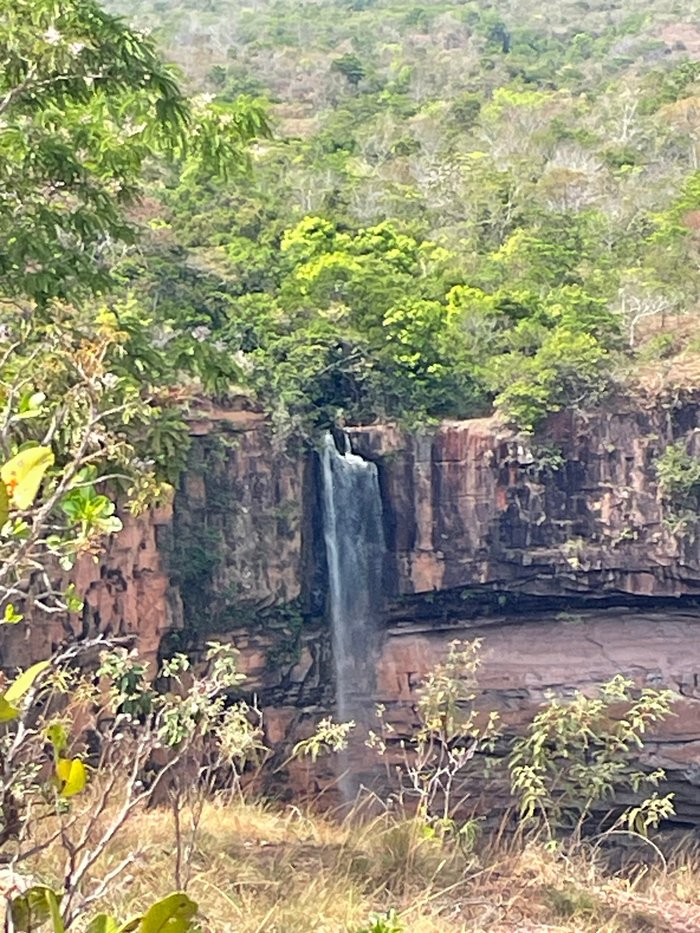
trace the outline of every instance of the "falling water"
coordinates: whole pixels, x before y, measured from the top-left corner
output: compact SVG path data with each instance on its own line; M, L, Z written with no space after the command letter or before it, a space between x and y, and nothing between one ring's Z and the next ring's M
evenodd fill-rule
M328 434L325 439L322 455L324 537L327 557L330 597L330 612L336 680L337 718L341 721L361 718L370 706L375 642L381 605L384 546L381 499L376 465L352 453L349 439L343 436L344 452L338 450L332 436Z

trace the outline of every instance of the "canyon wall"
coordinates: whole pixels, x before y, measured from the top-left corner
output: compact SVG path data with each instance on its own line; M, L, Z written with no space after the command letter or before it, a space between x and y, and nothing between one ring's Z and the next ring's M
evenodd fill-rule
M527 443L494 418L446 423L417 435L387 424L349 429L355 451L378 464L387 542L384 631L376 662L375 700L384 703L399 735L411 730L416 686L453 637L483 637L482 705L501 712L509 729L518 730L551 688L569 694L622 672L641 685L669 685L679 693L675 716L653 736L647 752L648 765L668 767L683 819L700 820L696 791L700 778L700 545L693 523L673 530L658 488L654 462L671 441L682 440L690 453L700 455L700 399L688 398L674 405L624 406L588 417L562 414L552 418L538 444ZM307 734L321 715L334 707L331 646L324 618L327 584L320 516L318 458L310 449L280 450L263 417L254 412L208 410L193 419L190 464L170 508L125 521L125 528L97 565L87 561L79 568L78 585L86 600L83 612L68 619L44 618L0 633L0 660L4 666L26 665L72 634L135 633L151 661L177 647L195 652L211 638L233 640L241 652L241 664L266 711L269 741L282 744ZM360 742L353 761L368 782L382 769ZM334 778L318 769L308 790L320 790ZM276 786L278 793L298 793L297 778Z
M669 442L682 438L692 454L700 454L700 433L697 404L690 402L676 409L656 408L601 413L588 418L567 413L551 418L540 442L527 445L492 418L443 424L434 433L416 436L381 426L353 430L356 451L381 463L388 524L391 532L395 593L402 595L467 587L492 589L510 595L601 598L619 595L672 598L700 594L700 547L692 526L675 535L666 524L654 464Z

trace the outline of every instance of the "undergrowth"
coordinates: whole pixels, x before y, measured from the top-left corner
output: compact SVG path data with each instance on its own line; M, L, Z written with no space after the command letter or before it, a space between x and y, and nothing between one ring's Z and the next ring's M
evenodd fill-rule
M467 860L460 849L424 835L421 822L385 813L361 820L320 815L294 807L276 808L256 800L226 799L205 804L198 843L191 855L189 895L204 906L201 928L204 933L408 933L571 931L583 933L636 933L640 931L694 931L700 929L700 857L686 844L664 855L647 843L614 869L608 854L593 842L582 844L565 858L548 844L501 832L482 839L478 852ZM131 823L97 869L105 872L131 852L141 853L130 872L120 877L103 904L118 916L133 913L150 902L154 893L172 889L172 842L175 831L171 809L153 808ZM32 868L39 876L54 873L56 852L49 848Z

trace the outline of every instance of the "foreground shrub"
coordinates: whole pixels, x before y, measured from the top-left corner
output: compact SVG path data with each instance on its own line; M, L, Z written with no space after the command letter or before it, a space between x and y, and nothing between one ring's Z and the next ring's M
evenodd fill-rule
M660 797L657 792L637 805L620 809L619 799L626 792L638 796L643 788L656 788L665 777L662 769L645 773L634 760L643 746L643 738L648 728L670 716L673 691L645 688L635 696L633 681L618 675L599 688L597 697L588 697L578 691L570 701L551 698L536 715L523 737L515 741L508 763L520 817L527 826L545 830L550 838L568 833L575 840L601 807L617 810L616 823L636 832L645 833L673 814L673 793Z
M414 735L408 740L399 740L403 761L395 773L398 779L397 803L404 812L415 812L424 825L424 836L454 837L465 851L470 851L474 843L476 822L462 818L465 804L461 784L469 769L483 769L483 752L492 751L500 731L498 714L494 712L484 714L476 704L481 641L477 639L470 642L455 640L450 643L446 659L431 670L420 687L416 709L419 722ZM385 716L385 708L380 706L376 711L381 725L379 732L370 731L367 744L382 756L386 756L389 745L393 740L393 731Z

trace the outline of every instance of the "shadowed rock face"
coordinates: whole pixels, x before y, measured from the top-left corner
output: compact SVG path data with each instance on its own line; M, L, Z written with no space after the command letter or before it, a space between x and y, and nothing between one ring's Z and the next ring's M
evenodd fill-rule
M690 450L700 450L695 404L676 411L633 411L584 419L564 415L550 420L545 440L564 457L559 468L551 469L544 446L528 446L492 418L444 424L431 435L413 436L383 426L354 429L353 440L358 452L379 462L389 519L397 595L484 586L505 593L558 597L579 594L595 599L614 593L667 598L700 593L700 549L693 531L676 537L665 527L655 474L655 460L671 440L686 437Z
M417 684L453 637L484 637L483 704L499 710L513 731L531 716L547 690L587 689L620 671L640 684L669 685L680 693L676 717L663 725L648 748L648 765L668 768L684 819L700 821L700 544L693 527L674 535L665 525L654 462L670 441L684 439L689 451L700 454L699 404L692 399L674 408L633 409L583 418L563 414L551 420L544 437L561 452L560 467L552 469L552 453L526 444L493 418L447 423L419 436L386 425L351 429L354 450L378 464L387 544L385 634L376 659L377 700L386 704L398 731L409 731ZM82 617L35 617L29 626L0 629L0 664L28 665L69 635L99 631L138 634L142 648L153 661L164 650L163 635L194 651L210 638L233 639L241 651L241 664L266 709L270 741L281 743L307 735L321 714L333 708L333 669L328 629L323 619L327 590L317 455L312 452L280 453L258 413L206 413L194 423L191 463L170 510L129 519L98 565L88 562L78 568L78 588L87 594ZM381 769L360 742L353 761L368 780ZM312 780L323 787L320 771ZM288 792L300 789L294 778Z
M594 695L598 686L620 672L640 687L669 687L678 694L673 716L650 730L639 764L648 769L664 768L668 778L662 789L674 792L678 823L699 825L700 821L700 614L691 610L640 611L619 607L566 614L549 609L524 614L435 624L403 622L389 627L376 660L376 684L372 702L384 705L386 721L393 727L393 739L387 756L382 759L364 745L365 733L354 736L349 757L356 780L383 793L392 786L386 779L386 771L403 759L397 743L415 732L417 691L427 672L444 656L451 639L482 639L477 706L485 712L498 711L506 740L522 731L551 692L570 697L576 689ZM285 746L311 734L317 721L332 709L332 697L317 691L324 678L324 632L306 633L300 662L285 674L279 670L272 679L265 667L261 642L254 636L242 635L242 664L263 700L270 742ZM290 797L304 792L333 800L338 778L329 759L321 760L311 776L303 769L277 777L273 791ZM503 775L485 786L479 772L474 771L460 791L488 812L498 811L510 804ZM279 692L279 684L286 676L287 692Z
M29 626L0 627L0 667L25 665L49 652L67 638L88 634L137 635L141 652L155 663L164 635L181 632L186 646L205 640L209 631L239 627L262 609L299 601L303 586L312 586L314 575L305 568L312 562L304 547L315 536L302 533L305 501L313 502L312 460L306 457L291 457L277 451L271 434L254 411L208 412L192 422L191 462L169 507L150 511L138 517L123 514L124 530L110 541L98 564L88 557L78 562L74 579L85 604L82 613L64 617L28 611Z

